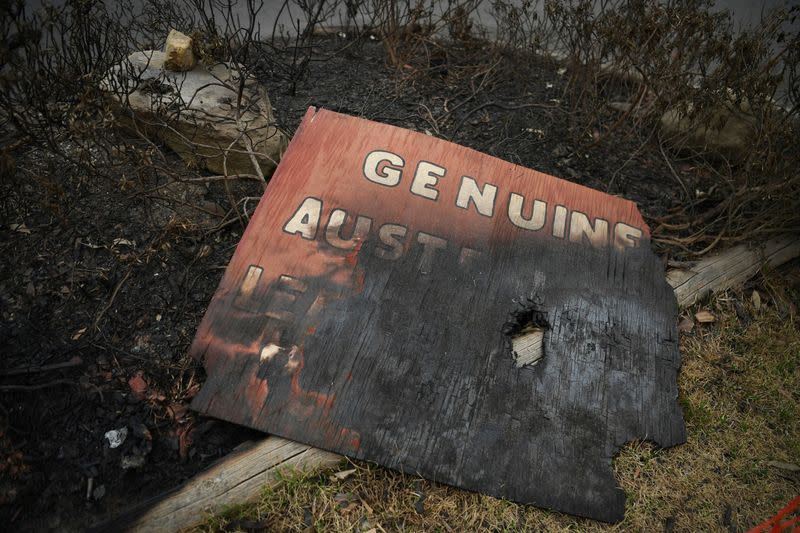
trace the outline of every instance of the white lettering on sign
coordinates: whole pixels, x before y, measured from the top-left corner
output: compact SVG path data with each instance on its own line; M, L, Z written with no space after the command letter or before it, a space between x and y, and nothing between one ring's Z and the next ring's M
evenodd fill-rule
M341 236L341 229L345 222L347 217L347 211L340 209L336 209L331 212L325 233L326 239L329 244L340 249L350 250L354 249L359 241L363 241L369 233L372 223L372 218L361 216L357 217L352 237L344 240Z
M434 258L437 250L443 249L447 246L448 240L422 232L419 232L417 236L417 242L423 245L423 250L420 259L419 269L422 274L430 274L434 262Z
M563 239L565 237L566 227L567 213L568 211L566 207L561 205L556 205L553 222L552 236Z
M290 234L294 234L298 233L305 239L312 240L315 238L318 225L322 210L322 201L316 198L308 197L303 202L289 220L284 226L283 230Z
M608 220L597 218L592 225L588 216L578 211L570 211L564 206L556 206L553 223L553 236L569 236L570 242L583 243L587 242L593 246L605 246L607 241ZM342 237L342 229L350 216L344 208L332 209L325 226L322 239L335 249L354 250L359 241L365 241L372 231L373 220L366 216L356 216L350 238ZM290 235L299 234L306 239L314 239L318 232L320 223L322 203L319 199L310 197L305 199L284 226L284 231ZM377 230L377 236L380 242L373 248L373 253L380 258L390 261L399 260L406 248L408 229L405 225L393 223L384 223ZM430 274L438 251L447 248L449 240L419 230L412 242L421 246L418 269L423 274ZM519 211L524 200L519 194L515 200L509 218L515 226L525 229L542 229L547 206L545 202L535 200L530 218L526 219ZM626 248L638 246L643 231L624 223L617 223L614 228L614 246L621 251ZM483 252L463 246L458 255L458 263L462 265L481 255ZM251 270L243 284L243 290L250 290L257 280L261 270ZM568 217L570 222L568 235L566 230Z
M246 273L245 277L240 286L239 292L236 297L234 304L237 307L244 309L248 308L250 298L253 296L255 290L258 285L263 273L263 268L254 265L250 265Z
M376 183L391 187L399 184L401 177L401 170L405 163L399 155L386 151L375 150L367 154L364 163L363 171L366 178Z
M582 243L586 237L590 244L596 247L602 247L607 246L608 240L608 221L601 218L596 218L593 227L587 215L578 211L571 212L570 229L570 241Z
M497 190L497 186L487 183L481 191L475 179L468 176L463 175L456 202L457 206L464 209L468 209L470 201L474 204L478 212L483 215L488 217L492 217L494 212L494 206Z
M544 201L538 200L534 200L530 217L526 219L523 214L523 209L525 200L523 196L516 193L511 193L509 199L508 212L509 220L516 226L524 229L536 231L542 229L545 224L547 205Z
M403 243L400 239L404 238L407 232L407 228L397 224L383 224L379 231L379 237L382 243L389 248L376 248L376 254L383 259L391 260L395 260L400 258L403 252Z
M615 225L614 236L614 245L619 250L623 250L627 247L637 247L643 234L642 230L621 222L619 222Z
M553 237L600 248L612 245L619 251L638 246L645 233L642 229L618 221L611 229L609 221L599 217L592 219L585 213L560 205L551 206L545 201L514 192L509 192L505 213L512 225L525 231L538 231L547 227ZM466 211L473 208L477 214L490 218L494 216L498 195L498 187L492 183L484 182L468 175L462 175L454 205ZM400 155L386 150L375 150L368 153L364 160L363 171L365 178L371 182L388 187L395 187L402 182L406 162ZM411 179L410 193L434 201L439 199L438 181L447 175L447 169L430 161L420 160ZM321 214L321 201L308 197L283 228L290 234L300 233L305 239L314 239ZM336 210L331 215L325 235L329 243L338 248L353 249L355 240L370 232L371 220L365 217L357 217L353 238L346 240L341 238L340 231L345 215L343 210ZM383 246L376 248L376 253L385 259L394 260L402 255L407 228L398 224L384 224L380 229L378 235ZM435 251L438 238L421 232L416 241L426 247L423 259L423 268Z
M435 187L439 179L445 176L446 170L442 167L426 161L419 161L410 189L412 193L432 200L437 200L439 192Z

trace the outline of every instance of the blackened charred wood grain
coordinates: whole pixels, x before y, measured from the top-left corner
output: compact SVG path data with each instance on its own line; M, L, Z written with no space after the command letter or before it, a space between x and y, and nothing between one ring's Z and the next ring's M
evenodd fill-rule
M151 501L129 510L103 526L103 530L128 530L140 532L159 531L177 531L197 525L209 514L220 512L229 506L246 502L255 498L264 487L279 482L278 472L294 469L309 471L333 466L345 459L341 456L271 435L244 451L232 453L221 461L176 490L160 494ZM669 270L667 280L673 285L680 309L700 300L710 292L725 290L745 281L744 276L757 271L766 264L774 268L800 255L797 239L786 236L768 241L760 251L743 245L706 258L687 268ZM715 275L702 274L713 269Z
M160 531L177 531L197 525L209 514L220 512L229 506L246 502L256 498L263 488L279 481L278 473L287 470L311 471L332 466L344 460L342 456L270 435L245 451L232 453L221 461L176 490L159 494L153 501L129 510L103 526L103 530L115 529L141 532ZM725 290L745 281L743 272L756 272L766 264L774 268L800 255L797 240L787 236L768 241L763 248L763 253L744 246L722 252L699 261L690 268L673 269L668 272L667 279L674 284L679 307L683 308L713 292ZM713 268L717 275L704 277L703 282L692 280Z

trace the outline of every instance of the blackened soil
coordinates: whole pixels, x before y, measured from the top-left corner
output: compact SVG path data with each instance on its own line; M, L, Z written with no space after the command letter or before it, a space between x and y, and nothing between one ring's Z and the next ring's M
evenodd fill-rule
M608 107L608 101L625 100L628 89L622 84L605 84L605 100L591 113L574 111L570 102L569 74L551 61L514 55L490 57L487 47L479 43L455 46L448 49L426 49L422 59L396 68L387 66L383 46L378 42L367 42L355 47L344 42L326 41L307 75L292 94L292 82L272 79L269 70L265 70L262 81L272 88L271 99L280 120L291 134L308 106L321 107L434 135L511 162L636 201L645 218L661 217L691 187L695 178L690 166L673 160L670 164L681 176L676 178L658 146L656 128L644 125L634 134L616 126L621 113ZM333 47L345 50L333 53Z
M158 492L176 486L245 441L261 438L260 433L195 415L186 408L204 378L201 366L187 357L187 347L244 229L232 206L251 213L263 189L256 181L233 182L228 190L219 182L187 181L203 175L190 170L168 152L163 160L153 153L135 163L120 153L93 152L92 159L101 172L90 174L24 141L5 150L0 188L0 407L0 521L15 530L80 530ZM570 111L564 79L556 65L511 57L503 58L491 69L473 66L487 52L477 45L431 50L424 61L413 61L397 69L386 66L382 43L327 40L317 46L308 73L296 82L265 67L260 76L268 88L281 125L291 135L307 107L313 105L429 133L513 162L632 199L648 217L663 214L682 194L657 147L631 136L601 138L617 116L603 113L592 123ZM107 431L127 431L124 443L112 449ZM77 151L66 134L59 145L67 153ZM577 136L569 133L578 123L586 126ZM132 138L130 146L147 147ZM19 138L9 133L7 145Z

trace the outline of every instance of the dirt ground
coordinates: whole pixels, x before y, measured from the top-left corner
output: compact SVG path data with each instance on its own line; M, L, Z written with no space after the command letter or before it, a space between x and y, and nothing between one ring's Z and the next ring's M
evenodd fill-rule
M189 343L244 229L231 206L251 214L263 189L254 181L233 182L229 191L220 183L197 180L202 174L185 168L177 158L166 153L171 172L145 172L135 167L115 164L115 155L95 152L96 164L110 168L106 178L88 178L75 166L66 165L24 142L5 152L0 195L0 347L0 521L15 530L80 530L158 492L178 485L244 441L261 437L257 432L193 414L186 407L204 379L201 366L186 355ZM264 78L281 125L291 135L309 104L429 133L501 158L637 201L645 217L660 216L679 201L680 189L658 149L629 138L603 143L574 142L567 132L569 117L557 66L529 61L517 67L530 70L522 87L511 71L494 77L491 90L475 91L482 77L463 74L457 60L445 57L435 71L417 75L410 65L402 80L385 66L381 43L369 43L332 56L335 44L321 44L309 74L291 96L287 83ZM702 186L702 175L689 164L673 160L687 188ZM120 431L128 432L123 444L112 448L110 442ZM186 179L173 180L174 170Z

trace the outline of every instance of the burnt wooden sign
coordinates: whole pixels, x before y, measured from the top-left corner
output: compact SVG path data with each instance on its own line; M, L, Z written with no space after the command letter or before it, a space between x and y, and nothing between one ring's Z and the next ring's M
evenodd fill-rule
M684 423L677 400L678 342L675 299L660 262L649 248L649 231L635 204L412 131L310 108L295 135L241 241L202 322L191 349L207 368L208 379L192 405L204 413L357 458L491 495L607 521L623 518L625 496L615 483L610 460L626 441L645 438L666 447L685 441Z

